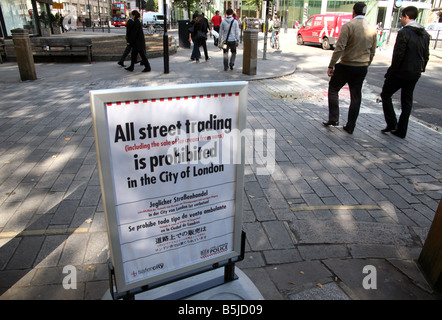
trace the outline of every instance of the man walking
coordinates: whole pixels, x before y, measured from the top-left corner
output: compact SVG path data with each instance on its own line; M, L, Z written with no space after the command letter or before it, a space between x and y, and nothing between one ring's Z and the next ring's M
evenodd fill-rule
M364 79L375 54L377 39L377 35L374 26L370 25L365 18L367 7L364 2L357 2L353 7L353 19L349 22L343 25L328 68L328 76L331 77L328 92L329 114L328 121L322 124L326 126L337 126L339 123L339 91L347 82L350 90L350 103L347 124L342 128L347 132L351 134L353 133L359 113L361 101L361 92Z
M145 68L141 72L147 72L152 71L148 60L146 56L146 47L144 34L142 24L139 19L140 19L140 14L138 10L134 10L129 14L133 20L133 24L128 27L128 40L127 45L132 47L131 54L131 65L124 69L131 72L134 70L134 66L137 60L138 53L140 55L143 64Z
M130 17L126 24L126 42L127 44L125 49L119 61L118 60L118 65L125 67L124 62L126 58L129 54L130 53L132 48L129 43L129 29L130 31L134 22L134 21L131 15Z
M216 10L215 14L212 18L211 21L214 31L216 31L219 35L220 30L220 26L222 21L222 19L219 14L219 12L220 11ZM218 38L214 36L214 46L218 46Z
M221 44L226 43L227 48L223 48L223 57L224 71L227 71L229 66L232 71L236 59L237 47L239 43L239 25L237 21L233 17L233 11L230 7L226 12L227 17L222 20L220 30L220 38ZM229 49L231 52L230 62L229 63L228 55Z
M400 20L403 27L398 33L393 52L392 62L385 76L385 81L382 89L381 96L385 120L387 125L385 129L381 130L384 133L389 132L401 138L405 138L407 131L409 118L411 113L414 88L422 73L424 72L429 59L429 47L430 37L423 27L415 21L418 15L418 9L412 5L402 10ZM392 95L399 90L401 88L401 113L398 122L392 103Z

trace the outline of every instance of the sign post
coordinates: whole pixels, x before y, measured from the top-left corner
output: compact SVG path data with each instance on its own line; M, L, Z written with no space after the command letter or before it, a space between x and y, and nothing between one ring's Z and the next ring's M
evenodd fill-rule
M243 82L217 83L124 89L97 90L90 93L100 179L111 253L112 272L117 294L151 288L160 284L218 266L228 266L225 277L229 280L233 279L232 263L241 259L243 251L242 214L242 204L244 161L244 147L241 143L241 131L245 129L247 97L247 83Z
M164 73L167 74L169 73L169 40L167 30L167 26L168 6L166 2L164 2L163 7L164 16L163 33L163 57L164 69Z

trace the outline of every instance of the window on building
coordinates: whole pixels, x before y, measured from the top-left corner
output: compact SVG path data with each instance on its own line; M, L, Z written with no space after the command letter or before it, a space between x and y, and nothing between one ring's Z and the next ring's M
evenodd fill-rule
M11 30L18 28L22 28L28 30L31 35L38 34L37 24L33 10L32 4L31 0L0 0L0 6L2 10L4 20L6 29L6 34L3 36L11 36Z

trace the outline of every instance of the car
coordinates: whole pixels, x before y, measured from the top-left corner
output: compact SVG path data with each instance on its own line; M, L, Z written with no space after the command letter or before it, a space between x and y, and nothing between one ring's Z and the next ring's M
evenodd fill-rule
M442 23L431 23L426 27L426 31L430 34L430 38L433 39L442 39Z
M324 50L329 50L335 45L341 31L342 25L350 21L353 18L351 13L331 13L327 14L319 14L311 16L302 26L297 33L297 45L309 44L320 44Z

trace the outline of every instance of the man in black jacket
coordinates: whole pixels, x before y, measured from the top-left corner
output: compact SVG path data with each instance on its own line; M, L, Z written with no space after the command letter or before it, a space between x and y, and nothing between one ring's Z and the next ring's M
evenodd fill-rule
M412 5L402 10L401 17L401 23L403 27L398 33L393 53L392 62L385 76L385 81L382 90L381 96L385 120L387 124L387 128L380 130L384 133L389 132L401 138L405 138L407 131L409 118L411 113L413 97L413 92L416 84L420 77L422 72L424 72L429 59L429 45L430 37L423 27L415 21L418 15L418 9ZM392 95L399 90L401 88L401 114L398 122L392 103Z
M137 60L138 53L140 55L143 64L145 68L141 72L147 72L151 71L151 68L145 53L146 48L145 41L144 33L142 28L142 24L139 19L140 19L140 14L137 10L133 10L130 15L133 20L133 23L127 26L127 45L130 45L132 49L131 54L131 65L124 70L132 71L134 70L134 66Z

